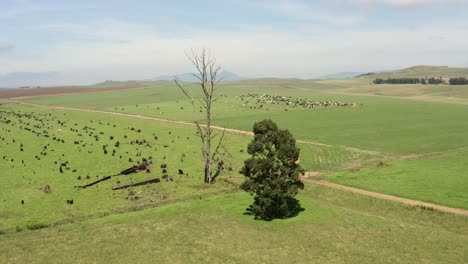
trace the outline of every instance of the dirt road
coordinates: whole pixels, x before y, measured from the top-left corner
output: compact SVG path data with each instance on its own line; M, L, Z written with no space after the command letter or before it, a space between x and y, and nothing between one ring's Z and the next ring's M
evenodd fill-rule
M323 180L307 178L302 178L303 181L329 187L335 189L355 193L372 197L376 198L404 204L412 206L418 206L424 208L458 215L468 217L468 210L457 208L448 207L430 203L404 198L383 194L351 187L333 183Z

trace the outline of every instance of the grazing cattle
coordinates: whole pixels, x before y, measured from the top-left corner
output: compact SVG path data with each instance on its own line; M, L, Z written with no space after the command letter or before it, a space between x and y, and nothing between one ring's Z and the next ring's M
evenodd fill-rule
M183 175L184 173L182 169L178 169L178 173L179 175Z
M24 203L24 200L21 200L21 204L24 205L25 201Z
M165 169L167 168L167 164L161 164L160 168Z
M167 170L166 169L162 169L162 173L167 173Z
M43 190L45 194L46 193L50 193L51 191L51 189L49 185L46 185Z

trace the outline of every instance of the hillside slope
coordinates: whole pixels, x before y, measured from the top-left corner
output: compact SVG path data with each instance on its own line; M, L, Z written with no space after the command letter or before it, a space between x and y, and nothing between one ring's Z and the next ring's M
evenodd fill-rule
M441 77L445 78L460 77L468 77L468 68L459 68L443 66L416 66L395 71L370 74L357 77L362 78L373 79L380 78L384 79L389 78L413 78L432 77L436 78Z

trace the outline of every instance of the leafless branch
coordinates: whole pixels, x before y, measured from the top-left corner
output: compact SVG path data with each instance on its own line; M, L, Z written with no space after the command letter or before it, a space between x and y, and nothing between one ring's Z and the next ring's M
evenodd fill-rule
M211 124L213 119L212 110L212 106L216 99L215 95L216 87L221 80L217 78L221 68L216 65L216 59L211 56L210 52L203 48L202 52L197 54L193 49L190 54L184 53L195 68L197 73L192 75L197 79L203 94L201 99L198 99L198 101L205 111L206 117L206 125L201 125L196 115L195 99L194 95L190 92L176 76L174 76L174 83L180 88L183 93L190 101L192 105L194 123L197 129L198 136L200 137L202 145L202 152L205 165L205 182L211 183L212 179L212 163L214 158L219 152L220 147L224 138L225 131L224 131L213 153L211 150L211 142L216 136L211 127Z

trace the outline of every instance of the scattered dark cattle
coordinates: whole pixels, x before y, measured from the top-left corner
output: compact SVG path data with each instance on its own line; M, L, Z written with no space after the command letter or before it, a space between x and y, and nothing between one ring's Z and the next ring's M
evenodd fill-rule
M183 175L184 173L182 169L178 169L178 171L179 175Z
M163 169L167 168L167 164L161 164L160 168L164 168Z
M382 161L381 161L376 165L379 167L384 167L389 165L387 164Z
M24 200L21 200L21 204L24 205L25 201L24 203Z
M50 193L51 191L51 189L49 185L46 185L43 190L45 194L46 193Z
M73 205L74 202L73 199L71 200L67 200L67 204L72 205Z
M163 169L162 172L163 174L167 173L167 169Z

